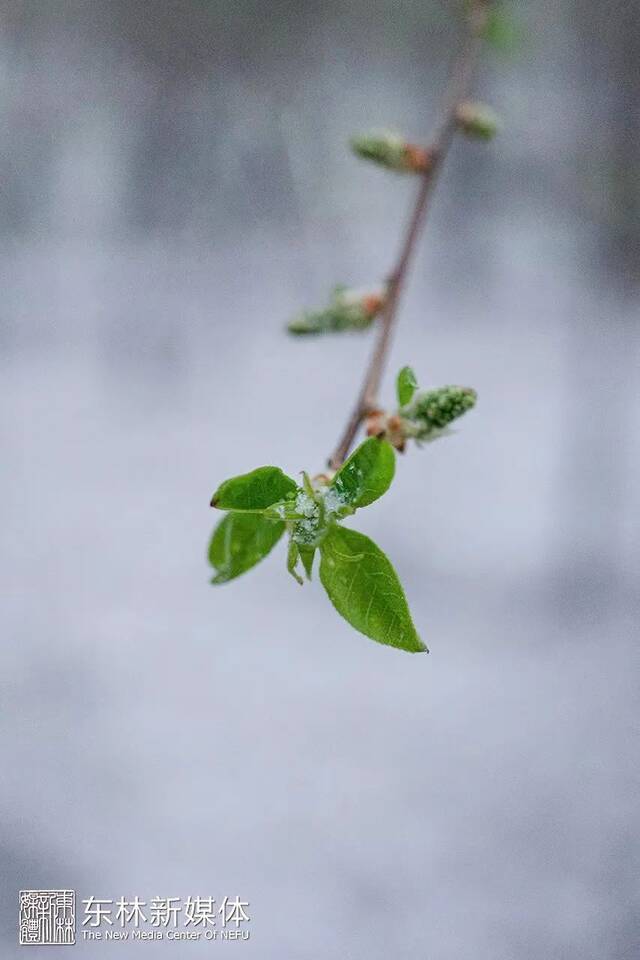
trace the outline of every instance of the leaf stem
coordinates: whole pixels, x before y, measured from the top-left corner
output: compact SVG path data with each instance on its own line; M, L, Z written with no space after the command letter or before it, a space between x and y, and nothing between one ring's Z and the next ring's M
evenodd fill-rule
M330 469L337 470L347 458L361 424L376 407L379 387L387 358L396 321L400 297L438 177L456 131L456 112L460 103L466 99L478 56L482 36L489 12L490 0L472 0L469 11L467 31L463 47L454 61L447 87L441 124L431 147L433 160L428 170L418 175L420 182L412 213L407 225L398 259L387 280L387 295L380 318L377 339L355 405L341 437L328 462Z

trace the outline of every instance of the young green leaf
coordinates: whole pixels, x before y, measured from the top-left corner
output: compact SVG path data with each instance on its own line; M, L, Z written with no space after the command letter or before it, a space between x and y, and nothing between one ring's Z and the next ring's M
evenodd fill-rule
M301 586L303 584L303 578L298 574L296 569L299 557L299 551L298 546L294 540L290 540L287 555L287 570Z
M414 371L410 367L406 366L400 370L397 379L397 397L399 406L404 407L410 402L418 386Z
M366 536L339 525L332 525L321 546L320 579L334 607L354 628L377 642L412 652L421 652L427 649L420 639L413 624L405 596L395 571L385 554Z
M311 580L312 576L312 571L315 555L316 548L302 545L299 545L299 554L308 579Z
M325 494L325 504L328 511L339 517L348 515L358 508L369 505L385 493L393 480L395 469L395 454L393 448L386 440L370 437L357 448L335 475Z
M213 496L211 506L224 510L247 511L260 511L296 492L297 487L295 482L283 473L281 469L273 466L265 466L223 482Z
M267 520L258 514L248 513L230 513L222 519L215 529L211 539L208 554L210 564L217 572L211 583L218 584L228 582L253 567L269 553L281 537L285 529L285 523Z

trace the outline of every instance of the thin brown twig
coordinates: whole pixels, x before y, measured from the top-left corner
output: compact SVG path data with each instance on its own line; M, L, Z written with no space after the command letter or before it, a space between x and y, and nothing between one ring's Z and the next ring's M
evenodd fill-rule
M385 304L380 318L378 335L355 406L337 446L329 460L329 467L336 471L347 458L361 424L376 407L379 387L396 321L400 296L406 277L424 222L430 199L456 130L456 113L459 105L467 97L489 8L489 0L475 0L470 11L467 35L462 49L454 61L448 85L443 116L439 130L430 148L432 162L427 170L420 175L420 183L412 213L407 226L397 263L388 278Z

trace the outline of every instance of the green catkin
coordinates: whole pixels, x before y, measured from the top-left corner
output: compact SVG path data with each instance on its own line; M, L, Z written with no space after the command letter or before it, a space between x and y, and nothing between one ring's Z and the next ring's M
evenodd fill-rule
M402 417L411 427L410 433L418 440L427 439L433 434L446 428L449 424L469 410L473 408L476 402L477 394L472 388L450 385L419 393L415 396L409 408L402 411Z

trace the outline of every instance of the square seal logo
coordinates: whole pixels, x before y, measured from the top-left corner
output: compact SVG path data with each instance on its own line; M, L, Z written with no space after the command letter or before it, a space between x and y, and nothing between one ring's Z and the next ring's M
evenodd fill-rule
M75 944L75 890L22 890L19 895L19 945L40 945Z

